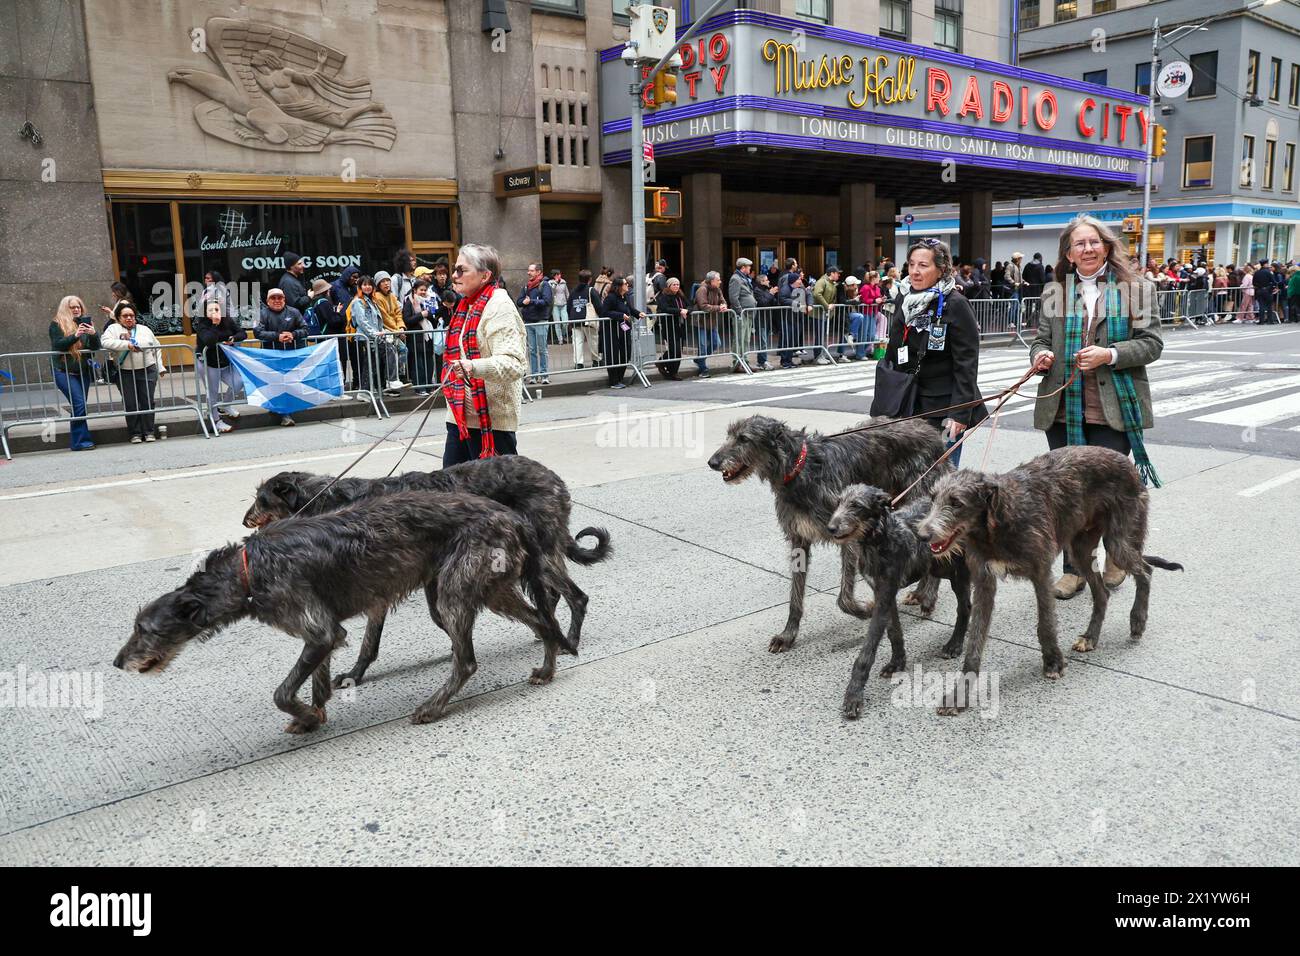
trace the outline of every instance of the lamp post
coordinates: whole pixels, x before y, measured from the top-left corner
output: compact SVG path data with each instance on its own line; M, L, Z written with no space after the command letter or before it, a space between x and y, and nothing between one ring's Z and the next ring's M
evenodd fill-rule
M1145 270L1149 249L1149 227L1153 137L1151 130L1155 120L1156 85L1159 68L1159 51L1162 46L1172 43L1174 36L1182 31L1193 32L1205 30L1207 24L1223 15L1216 15L1193 25L1185 24L1175 28L1162 36L1159 29L1159 18L1154 19L1152 31L1152 50L1147 108L1148 128L1145 162L1144 196L1140 254L1140 267ZM1245 6L1244 11L1275 4L1280 0L1254 0Z
M674 59L680 57L677 49L697 34L705 23L728 0L715 0L711 7L697 18L689 30L679 38L673 51L659 59L644 77L641 72L643 60L631 44L624 48L622 58L632 66L633 78L630 90L633 99L631 123L632 208L634 303L637 309L644 311L646 305L645 298L646 244L643 152L644 148L642 91L646 82L653 82L655 75ZM636 9L631 9L630 14L637 15Z

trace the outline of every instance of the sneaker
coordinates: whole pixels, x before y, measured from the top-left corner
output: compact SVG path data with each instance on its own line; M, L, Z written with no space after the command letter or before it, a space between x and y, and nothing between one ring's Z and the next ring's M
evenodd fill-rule
M624 389L627 387L625 383L619 382L609 386L613 389Z
M149 433L144 436L144 441L147 443L151 443L156 441L156 437L154 433Z
M228 408L226 409L221 409L219 413L222 417L233 419L237 419L240 417L240 413L234 408Z
M545 386L550 384L549 379L549 377L543 377L543 378L540 384Z
M583 369L585 366L581 363L575 363L574 368L577 369Z
M839 364L846 364L850 361L850 357L846 355L838 355L835 361Z
M1054 595L1059 600L1069 600L1081 593L1085 586L1085 580L1080 576L1073 573L1066 573L1059 578L1054 587Z
M138 435L133 435L130 439L130 443L134 444L143 442L142 436Z
M820 365L829 365L834 363L824 355L817 358L815 364Z
M233 426L225 421L217 423L216 428L216 432L219 434L227 433L233 430Z
M293 427L296 423L291 417L286 415L281 417L281 426L288 427Z
M701 370L698 374L698 378L706 379L711 377L711 373L707 370Z
M410 387L410 384L399 380L394 380L387 383L387 390L394 392L398 392L403 389Z
M93 450L96 446L92 443L87 443L71 447L70 451L80 451Z

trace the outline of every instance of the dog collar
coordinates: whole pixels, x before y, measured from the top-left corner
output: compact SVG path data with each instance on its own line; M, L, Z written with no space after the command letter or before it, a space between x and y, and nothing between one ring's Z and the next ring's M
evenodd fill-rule
M251 580L248 559L247 548L245 546L241 548L241 574L246 593L246 601L252 602L251 587Z
M784 484L790 484L800 474L804 467L807 459L808 447L806 441L802 444L800 452L793 467L784 477Z

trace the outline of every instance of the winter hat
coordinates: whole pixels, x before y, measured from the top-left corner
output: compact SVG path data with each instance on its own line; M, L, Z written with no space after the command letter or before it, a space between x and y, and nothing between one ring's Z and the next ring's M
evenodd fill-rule
M374 284L377 290L381 282L386 279L391 280L392 276L388 271L380 271L375 273L373 277Z
M286 252L284 258L285 268L291 268L300 261L302 257L292 252Z
M313 295L323 294L328 292L330 288L330 283L326 280L322 278L318 278L313 281L310 292Z

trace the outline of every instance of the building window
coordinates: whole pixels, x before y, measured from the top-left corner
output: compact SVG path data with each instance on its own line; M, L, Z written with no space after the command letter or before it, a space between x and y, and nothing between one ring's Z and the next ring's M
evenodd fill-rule
M1277 140L1271 138L1266 140L1264 164L1263 188L1271 190L1274 188L1274 169L1276 153Z
M623 21L630 19L628 9L634 2L634 0L612 0L612 11L616 20Z
M579 15L583 14L582 0L532 0L532 7L541 12L555 12Z
M962 0L935 0L935 24L934 43L936 47L954 52L960 52L961 46L962 14Z
M1283 190L1288 196L1293 193L1295 186L1294 178L1296 145L1295 143L1287 143L1284 150L1283 183Z
M1212 185L1214 136L1187 137L1184 141L1183 170L1183 188L1208 187Z
M1115 0L1094 0L1092 8L1092 14L1097 14L1114 11L1115 7Z
M1281 81L1282 61L1276 57L1271 59L1269 86L1269 99L1275 102L1280 101L1280 87Z
M1251 135L1244 135L1239 184L1243 187L1254 187L1254 157L1255 137Z
M1083 73L1082 78L1084 82L1092 83L1104 86L1107 84L1107 77L1108 71L1105 69Z
M1217 85L1217 70L1218 50L1194 54L1189 58L1193 73L1192 82L1189 91L1189 98L1210 97L1216 95Z
M589 138L593 134L588 124L588 70L578 67L541 63L536 88L541 119L538 130L540 162L560 166L589 167Z
M910 19L911 9L910 0L881 0L880 6L881 24L881 35L902 40L910 40Z
M1300 64L1292 64L1290 73L1289 104L1292 107L1300 107Z
M1135 92L1142 95L1147 95L1150 93L1151 73L1151 63L1148 61L1136 64L1135 73Z
M1246 92L1252 97L1258 95L1258 88L1260 57L1259 52L1251 50L1248 54L1248 67L1246 88Z
M1019 11L1019 29L1023 30L1037 28L1040 24L1040 0L1021 0Z
M797 16L823 23L829 24L831 19L831 0L797 0L795 12Z
M1055 0L1054 13L1054 22L1060 22L1072 20L1077 17L1077 0Z

